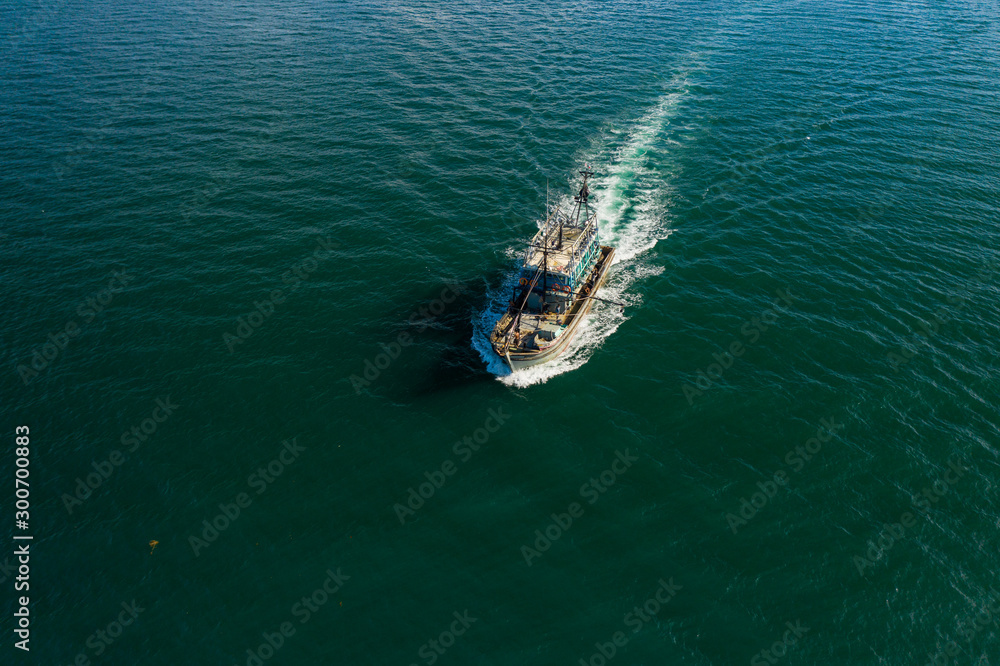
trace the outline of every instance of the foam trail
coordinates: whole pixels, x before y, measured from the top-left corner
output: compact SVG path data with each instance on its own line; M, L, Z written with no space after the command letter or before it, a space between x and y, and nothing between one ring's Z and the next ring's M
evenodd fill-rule
M641 303L641 295L629 291L635 282L663 272L663 268L643 259L643 255L670 235L664 201L669 191L669 170L662 164L664 156L657 153L657 145L663 143L665 132L685 94L686 76L678 75L666 85L670 92L663 95L653 109L632 124L624 142L619 142L609 133L602 147L580 160L591 165L596 174L591 186L592 200L596 206L602 242L617 247L615 265L607 282L600 292L602 298L622 302L629 306ZM582 366L603 343L628 318L618 307L598 302L581 325L569 349L553 362L511 373L491 348L488 339L490 331L505 309L507 300L515 285L517 274L513 271L498 289L489 294L489 304L473 320L473 347L480 353L490 372L507 385L520 388L539 383ZM512 260L520 257L522 248L518 246L510 249ZM564 196L559 203L566 209L572 204L571 196ZM578 184L575 172L570 183Z
M605 175L596 177L592 190L596 197L598 216L602 238L616 247L616 262L627 262L653 248L659 240L663 240L671 233L665 222L666 214L662 202L669 189L669 173L663 163L666 156L658 154L657 145L663 143L665 132L685 95L687 87L686 76L678 75L666 87L672 91L663 95L656 106L638 121L624 143L609 155L598 154L594 159L597 164L606 163L598 172Z

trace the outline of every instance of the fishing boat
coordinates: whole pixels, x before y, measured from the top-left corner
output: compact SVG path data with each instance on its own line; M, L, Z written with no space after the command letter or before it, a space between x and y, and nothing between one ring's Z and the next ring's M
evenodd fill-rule
M547 217L529 244L508 306L489 337L492 348L513 371L552 361L566 351L595 301L604 301L595 296L606 280L615 252L614 247L600 245L596 211L590 210L588 181L594 174L586 165L580 173L584 181L569 211L558 206L546 211Z

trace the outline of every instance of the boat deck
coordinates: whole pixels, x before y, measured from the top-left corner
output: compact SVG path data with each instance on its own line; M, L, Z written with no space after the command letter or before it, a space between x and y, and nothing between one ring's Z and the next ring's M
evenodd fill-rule
M517 358L517 365L532 365L535 361L525 360L532 356L545 357L549 351L564 348L582 317L589 312L592 302L590 296L602 286L614 254L614 248L602 246L600 256L584 289L587 295L576 294L571 307L565 314L521 312L519 316L511 309L500 319L490 338L494 350L513 364L512 356Z
M550 271L557 272L561 271L573 262L576 254L583 249L582 242L586 229L575 227L563 227L563 242L560 247L558 240L558 231L550 231L548 245L548 267ZM536 238L530 255L525 262L525 266L538 267L542 266L544 253L541 247L545 235L540 231Z

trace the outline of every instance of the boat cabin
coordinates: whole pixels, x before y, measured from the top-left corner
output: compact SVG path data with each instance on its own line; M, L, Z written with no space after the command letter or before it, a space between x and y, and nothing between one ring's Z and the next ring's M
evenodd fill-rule
M598 258L600 251L596 216L577 222L557 208L532 240L520 274L514 300L520 303L524 298L525 292L530 289L525 306L525 311L541 314L560 314L568 310Z

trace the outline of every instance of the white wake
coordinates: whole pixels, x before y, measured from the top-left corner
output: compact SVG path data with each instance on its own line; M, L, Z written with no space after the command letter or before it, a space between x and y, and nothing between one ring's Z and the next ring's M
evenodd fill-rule
M616 246L616 258L607 282L597 295L601 298L626 304L625 314L618 306L597 302L578 331L569 350L552 362L512 373L493 351L488 341L489 333L505 309L518 278L513 272L499 288L488 294L488 305L473 320L473 347L480 353L490 372L507 385L520 388L544 382L551 378L582 366L628 318L628 307L642 304L641 294L632 288L636 283L663 272L663 267L655 265L645 256L657 243L670 235L668 203L672 173L667 137L668 127L686 93L686 77L677 76L665 86L669 90L649 112L622 130L609 129L596 149L580 156L579 166L588 163L595 172L591 187L591 202L597 209L601 243ZM513 261L523 255L523 241L507 250ZM579 175L574 171L565 188L571 192L579 187ZM572 203L571 195L565 195L559 202L567 209Z

